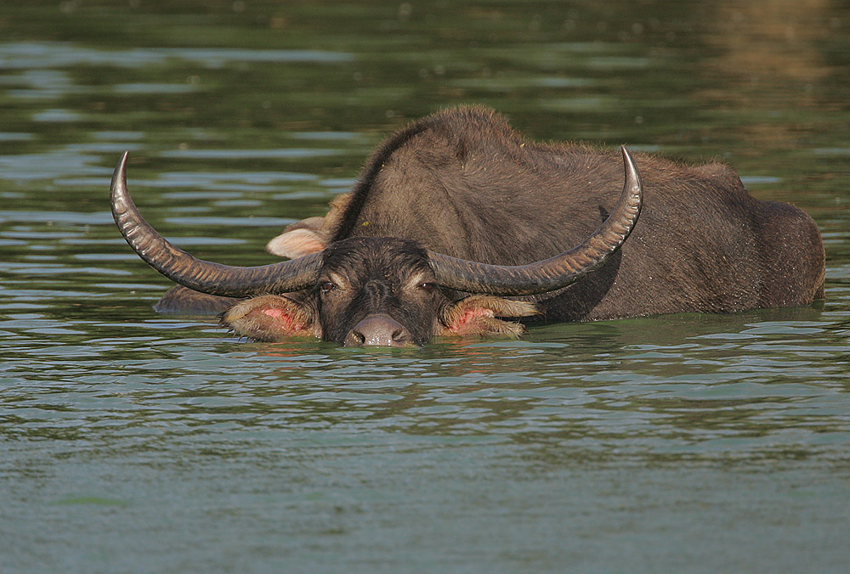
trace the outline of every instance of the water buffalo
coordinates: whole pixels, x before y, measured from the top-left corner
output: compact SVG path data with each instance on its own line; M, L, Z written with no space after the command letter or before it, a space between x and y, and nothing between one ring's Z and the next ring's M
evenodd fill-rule
M111 187L113 217L128 242L147 263L178 284L157 305L159 311L200 310L223 311L222 323L237 333L256 340L278 340L292 336L312 336L348 345L420 345L439 335L520 334L523 327L509 320L535 316L550 321L585 321L679 312L733 312L753 308L803 305L823 296L824 252L817 226L806 213L788 204L753 200L732 168L716 163L691 167L622 149L622 163L612 152L581 145L531 143L515 133L497 113L483 107L462 107L442 111L415 122L386 140L370 157L352 191L335 199L327 216L299 221L269 243L267 250L292 259L262 267L230 267L196 259L171 245L141 218L126 189L126 153L116 168Z

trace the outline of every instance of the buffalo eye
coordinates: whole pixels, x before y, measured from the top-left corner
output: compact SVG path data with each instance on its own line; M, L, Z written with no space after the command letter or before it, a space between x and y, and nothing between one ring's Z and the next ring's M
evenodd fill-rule
M322 294L327 294L336 289L336 285L330 281L324 281L319 284L319 289Z
M425 292L430 294L431 293L436 289L436 284L431 282L423 282L418 285L419 289L420 289Z

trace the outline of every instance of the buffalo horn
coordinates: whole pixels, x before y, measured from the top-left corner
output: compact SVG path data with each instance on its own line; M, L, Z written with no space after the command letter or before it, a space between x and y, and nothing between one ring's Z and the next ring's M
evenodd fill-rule
M128 192L126 182L127 151L122 156L113 174L110 189L112 214L116 223L125 239L138 255L156 270L176 283L197 291L213 295L243 297L264 293L280 293L294 291L308 287L316 281L321 264L321 254L313 254L298 259L258 267L236 267L200 260L174 246L159 234L141 217Z
M624 189L614 210L602 225L579 246L548 259L524 265L514 266L493 265L459 259L445 255L429 252L430 263L439 283L448 288L474 293L486 293L505 296L533 295L553 291L567 286L600 266L621 247L631 232L638 218L642 203L642 187L637 169L629 151L622 146L626 175Z

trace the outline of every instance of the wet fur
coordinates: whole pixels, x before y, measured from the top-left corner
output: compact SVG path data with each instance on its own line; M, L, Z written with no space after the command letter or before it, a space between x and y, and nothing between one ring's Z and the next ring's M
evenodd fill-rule
M388 238L353 238L334 243L324 251L322 272L314 288L285 296L268 294L237 303L222 315L222 325L252 340L277 341L294 336L313 336L343 344L354 326L369 315L387 315L406 328L411 343L422 345L436 335L452 336L519 336L525 329L518 323L502 320L497 317L517 318L537 314L534 304L489 296L475 295L458 299L458 294L438 287L425 250L415 242Z
M327 217L306 219L287 228L300 234L284 236L278 254L293 257L328 246L327 258L340 273L356 276L364 272L364 253L344 253L355 237L394 237L407 239L416 253L412 260L382 258L381 249L365 258L388 274L407 273L411 265L421 270L423 248L480 262L514 265L547 258L579 244L598 227L612 209L623 187L623 164L616 153L581 145L532 143L519 136L493 111L479 106L445 110L419 120L389 138L371 155L351 193L337 196ZM523 299L537 306L511 311L484 298L440 289L443 300L430 316L409 301L398 308L425 330L416 340L427 340L431 334L457 334L476 324L479 332L518 334L520 328L494 318L508 313L515 317L538 313L552 321L583 321L677 312L733 312L752 308L804 305L824 295L824 253L819 231L810 217L792 205L752 199L733 170L720 162L691 167L641 153L636 158L645 190L643 211L628 241L601 268L564 290ZM345 310L333 311L313 293L293 297L303 303L311 300L321 321L321 337L337 341L344 327L363 312L363 301L352 299ZM229 324L264 336L265 330L232 319ZM212 307L226 303L218 299L203 303Z
M479 107L463 107L443 111L418 121L387 140L368 161L336 225L332 240L355 236L391 236L411 239L434 251L466 259L499 264L523 264L553 256L580 243L598 227L612 209L623 187L623 165L616 153L581 145L533 143L519 136L494 111ZM788 204L757 201L749 195L734 170L718 162L699 166L681 165L659 157L639 154L635 156L645 190L644 205L639 221L621 250L598 270L564 291L526 298L537 302L549 321L593 320L688 311L705 312L730 312L753 308L802 305L823 297L824 251L817 226L806 213Z

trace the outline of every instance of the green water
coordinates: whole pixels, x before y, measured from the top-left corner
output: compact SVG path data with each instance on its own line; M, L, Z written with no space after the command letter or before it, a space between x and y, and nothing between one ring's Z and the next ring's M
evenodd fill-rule
M76 1L4 3L0 10L0 557L0 573L281 572L647 572L846 572L850 559L850 8L841 2L435 2ZM539 140L580 140L633 147L692 162L719 157L737 169L755 197L793 202L810 212L822 230L827 253L827 301L807 308L755 311L731 316L680 315L600 323L536 326L523 341L442 341L416 350L350 350L319 342L252 344L230 339L209 320L157 316L150 307L169 285L132 253L114 227L107 205L108 180L122 150L131 150L130 185L142 214L165 235L203 258L240 265L272 262L261 248L284 224L323 212L332 196L350 188L368 152L390 132L441 107L482 102L504 113L518 130Z

